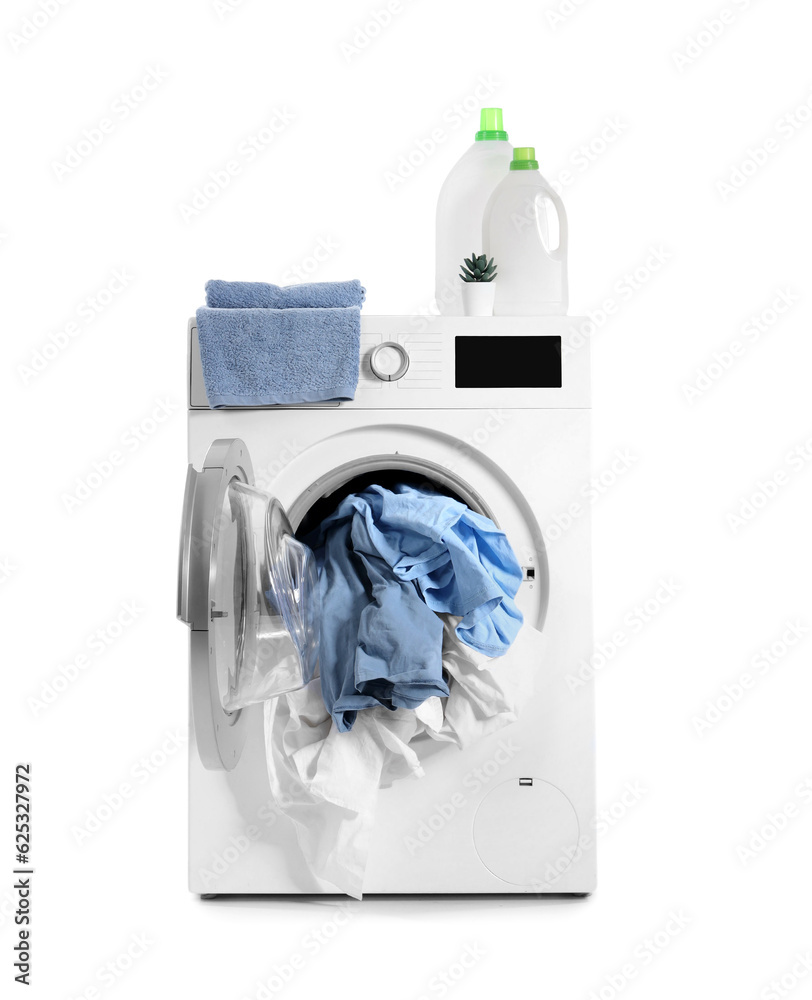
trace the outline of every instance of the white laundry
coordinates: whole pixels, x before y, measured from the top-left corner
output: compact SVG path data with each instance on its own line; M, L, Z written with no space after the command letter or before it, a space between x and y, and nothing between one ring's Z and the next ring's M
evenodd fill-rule
M322 700L319 682L317 678L302 689L265 703L266 754L271 791L279 809L294 822L300 847L313 876L354 897L360 899L379 787L411 773L422 775L419 759L408 744L424 726L413 712L403 709L392 712L384 708L360 711L355 727L347 733L337 731Z
M440 727L427 727L428 734L437 740L452 742L461 748L478 738L515 720L514 708L499 684L488 669L491 659L467 646L456 637L455 629L460 619L453 616L441 616L444 621L443 644L443 668L449 684L449 697L445 706ZM501 674L507 655L495 661Z
M525 624L507 654L493 661L460 642L454 630L460 619L444 614L443 667L449 678L449 699L430 698L416 710L375 708L360 711L352 730L339 733L324 705L318 678L303 688L264 703L266 752L271 791L279 809L293 821L302 853L314 878L354 897L361 898L379 789L403 777L423 775L419 757L411 743L421 734L462 747L516 720L518 709L532 689L533 677L542 664L544 640L540 632Z

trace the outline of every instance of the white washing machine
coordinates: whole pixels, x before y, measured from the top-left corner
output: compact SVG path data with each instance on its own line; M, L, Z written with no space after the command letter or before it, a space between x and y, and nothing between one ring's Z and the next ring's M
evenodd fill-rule
M588 510L568 522L562 519L590 479L590 369L588 345L561 352L570 330L584 321L565 317L457 317L362 316L361 369L356 398L351 402L210 410L205 395L194 319L189 326L188 478L180 562L179 617L190 625L189 884L195 894L321 894L300 851L292 822L276 811L267 778L262 705L227 714L221 706L216 675L214 629L232 615L232 648L239 644L243 582L214 527L225 488L234 477L262 487L281 501L294 530L328 497L335 501L363 476L418 476L491 517L506 534L524 569L524 579L516 599L528 625L544 631L545 655L532 665L533 692L516 722L463 750L433 742L420 751L426 776L402 779L380 793L364 887L366 894L587 894L595 888L593 689L590 681L571 683L574 672L592 653L590 524Z

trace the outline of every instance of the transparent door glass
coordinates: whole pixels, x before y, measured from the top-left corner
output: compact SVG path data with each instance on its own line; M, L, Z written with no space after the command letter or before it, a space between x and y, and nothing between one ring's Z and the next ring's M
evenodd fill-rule
M225 710L233 711L301 687L316 674L318 655L319 591L315 555L294 537L282 505L268 493L235 479L229 484L214 530L213 562L210 584L210 656L214 657L220 699Z

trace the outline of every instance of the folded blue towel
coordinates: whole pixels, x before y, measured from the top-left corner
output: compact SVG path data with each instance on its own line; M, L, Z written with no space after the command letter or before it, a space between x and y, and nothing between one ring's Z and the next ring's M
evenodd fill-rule
M276 310L263 308L223 309L200 308L197 312L198 335L203 375L210 407L237 406L255 406L352 399L358 382L360 350L360 309L356 307L339 308L293 308Z
M309 283L282 287L262 282L230 282L219 280L211 280L206 283L206 305L211 308L261 308L278 309L301 308L337 308L354 306L361 307L365 301L366 291L357 279L352 281Z
M319 647L322 696L340 731L351 729L358 710L378 705L413 708L432 695L447 696L448 690L442 676L442 621L434 612L448 613L461 617L455 633L462 642L492 657L506 653L524 620L514 601L523 574L506 536L489 520L451 498L399 484L392 492L378 485L344 498L336 510L305 540L315 551L319 567L322 605L321 632L332 639Z

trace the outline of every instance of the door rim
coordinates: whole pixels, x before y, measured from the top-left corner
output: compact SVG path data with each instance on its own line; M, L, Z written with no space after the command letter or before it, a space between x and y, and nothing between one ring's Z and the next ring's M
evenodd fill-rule
M247 713L242 710L227 712L221 704L211 643L211 596L217 576L218 532L215 521L221 514L228 485L235 479L251 485L254 479L253 468L247 446L242 439L215 439L210 446L200 472L190 468L184 505L179 574L179 602L178 617L191 627L190 658L190 682L193 724L198 753L205 768L211 770L232 770L239 761L247 736Z
M465 501L473 511L491 519L499 527L498 521L489 505L479 492L464 479L449 469L433 461L415 456L395 453L391 454L378 454L337 466L312 482L297 498L288 511L288 517L295 533L309 511L319 500L330 495L355 478L370 473L385 471L401 471L425 476L428 480L448 488Z

